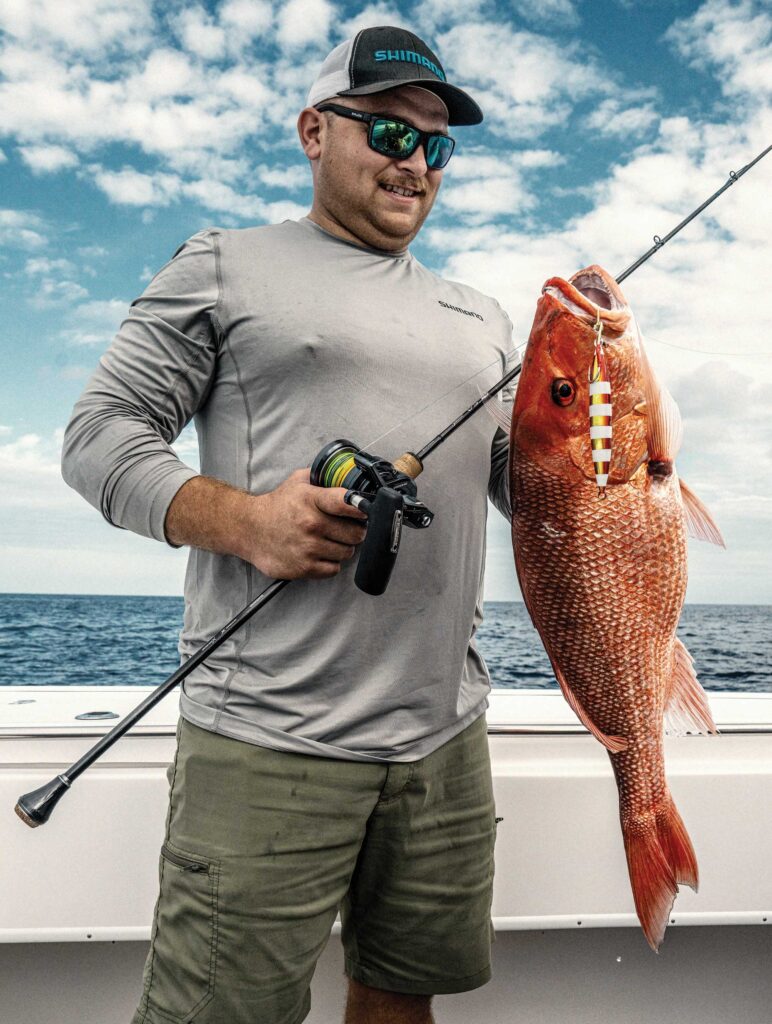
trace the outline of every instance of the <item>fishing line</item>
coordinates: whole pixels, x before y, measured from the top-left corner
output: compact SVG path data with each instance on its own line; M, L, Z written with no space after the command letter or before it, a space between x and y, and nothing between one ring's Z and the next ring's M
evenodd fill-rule
M650 342L663 346L691 353L709 356L714 355L745 357L754 357L765 356L768 358L772 357L772 350L764 351L751 351L747 352L734 350L730 351L694 348L687 346L655 339L647 334L646 339L647 344Z
M390 434L404 425L467 384L476 377L502 362L498 357L490 363L473 373L467 378L399 421L385 432L372 440L364 446L367 450L372 448ZM504 362L505 366L519 358L519 352L516 348L505 355Z

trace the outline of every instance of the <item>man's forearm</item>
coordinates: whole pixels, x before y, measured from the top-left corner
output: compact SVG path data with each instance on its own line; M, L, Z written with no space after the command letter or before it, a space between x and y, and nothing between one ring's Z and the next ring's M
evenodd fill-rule
M188 481L178 490L169 507L165 521L165 533L169 542L178 546L187 545L223 554L246 558L248 553L246 540L249 536L252 506L257 502L257 497L214 478L197 476Z

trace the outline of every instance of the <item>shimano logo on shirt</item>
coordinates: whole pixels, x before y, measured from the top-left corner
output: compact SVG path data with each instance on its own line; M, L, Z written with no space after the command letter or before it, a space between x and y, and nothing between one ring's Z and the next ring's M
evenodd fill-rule
M374 52L374 57L375 61L399 61L413 63L421 65L427 68L442 81L446 81L446 77L442 70L433 62L426 57L414 51L399 49L401 50L379 50Z
M438 299L438 303L445 308L469 316L474 317L483 322L484 322L484 318L479 313L455 306Z

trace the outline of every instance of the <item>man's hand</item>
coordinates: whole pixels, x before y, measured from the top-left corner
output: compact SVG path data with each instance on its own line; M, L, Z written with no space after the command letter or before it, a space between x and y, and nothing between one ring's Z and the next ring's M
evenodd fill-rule
M260 495L252 495L211 478L200 476L190 480L180 488L169 507L165 525L167 540L176 545L186 544L225 554L236 555L251 563L265 575L278 579L325 578L337 575L343 561L351 558L366 534L366 515L344 502L345 489L316 487L310 483L310 470L306 468L294 472L273 491Z
M255 497L249 514L255 526L248 534L244 557L266 575L276 578L324 578L336 575L340 570L341 562L351 558L366 534L366 516L344 502L345 488L324 488L310 484L310 469L296 471L272 492Z

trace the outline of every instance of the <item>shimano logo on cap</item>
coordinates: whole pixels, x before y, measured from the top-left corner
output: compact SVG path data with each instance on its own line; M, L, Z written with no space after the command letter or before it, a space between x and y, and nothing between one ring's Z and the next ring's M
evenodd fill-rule
M442 70L433 62L428 58L412 50L392 50L378 50L374 52L374 57L375 61L398 61L418 64L428 69L442 81L446 81L446 77Z

